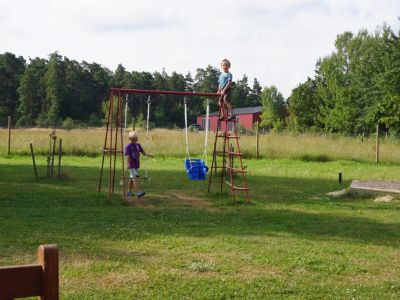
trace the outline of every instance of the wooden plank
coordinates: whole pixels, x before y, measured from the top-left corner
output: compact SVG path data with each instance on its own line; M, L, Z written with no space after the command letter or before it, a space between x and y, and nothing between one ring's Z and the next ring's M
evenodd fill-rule
M353 180L350 187L350 191L353 192L358 192L381 193L392 193L399 194L400 192L400 182L398 181L388 181L368 180Z
M0 268L0 299L9 299L33 296L37 296L41 295L42 291L42 283L43 279L42 274L42 265L22 265L24 266L4 267Z

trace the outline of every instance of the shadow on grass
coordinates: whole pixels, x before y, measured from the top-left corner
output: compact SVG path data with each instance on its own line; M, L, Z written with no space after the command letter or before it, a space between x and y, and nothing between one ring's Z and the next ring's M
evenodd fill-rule
M374 245L400 246L400 222L386 223L374 221L372 217L349 216L352 207L337 207L334 214L322 202L319 210L307 208L308 198L320 193L324 194L338 184L333 181L298 178L260 177L250 177L249 181L256 204L233 206L230 195L221 194L217 197L207 196L207 182L187 181L184 169L180 172L170 171L151 171L152 182L142 184L149 196L144 201L148 201L148 206L122 206L115 196L111 205L106 202L106 192L97 193L99 171L98 167L68 167L69 178L63 179L43 179L35 180L28 174L32 167L28 165L3 165L0 177L0 225L6 233L0 237L1 245L13 242L39 244L47 241L64 245L70 242L79 243L82 237L112 240L138 240L171 235L201 237L225 235L246 236L290 236L316 240L341 240ZM207 202L211 202L211 208L190 205L191 197ZM176 194L178 190L181 196L186 194L189 200L181 203ZM104 191L107 191L107 175L104 179ZM121 189L116 181L116 190Z

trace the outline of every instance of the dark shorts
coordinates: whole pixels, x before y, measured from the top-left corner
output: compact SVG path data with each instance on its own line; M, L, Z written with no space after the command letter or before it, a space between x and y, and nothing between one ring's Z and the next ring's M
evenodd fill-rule
M222 97L223 98L219 101L224 101L225 104L227 104L231 103L231 91L229 88Z

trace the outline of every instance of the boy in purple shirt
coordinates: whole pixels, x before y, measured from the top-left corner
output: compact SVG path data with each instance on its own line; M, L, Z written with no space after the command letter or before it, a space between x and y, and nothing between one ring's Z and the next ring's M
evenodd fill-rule
M141 191L139 184L137 181L138 173L140 165L140 153L146 156L153 157L153 155L146 153L142 147L138 142L138 134L134 131L129 132L129 138L130 142L125 148L125 156L127 156L127 167L130 173L130 177L127 196L132 196L132 186L135 189L137 197L141 197L145 195L145 192Z

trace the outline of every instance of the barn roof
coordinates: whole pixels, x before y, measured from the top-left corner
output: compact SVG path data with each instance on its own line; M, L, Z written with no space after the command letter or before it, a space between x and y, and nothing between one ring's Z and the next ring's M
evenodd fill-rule
M235 115L252 114L262 112L262 106L255 106L257 107L253 107L235 108L233 110L233 114ZM219 114L218 110L217 112L213 112L208 115L213 116L214 116ZM199 116L205 116L205 114L203 114Z

